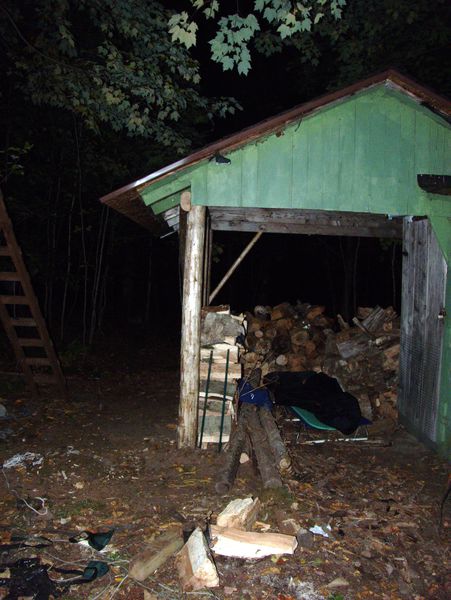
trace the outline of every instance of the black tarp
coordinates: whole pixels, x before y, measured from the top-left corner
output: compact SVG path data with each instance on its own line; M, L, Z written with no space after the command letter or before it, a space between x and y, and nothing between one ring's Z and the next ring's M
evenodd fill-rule
M264 382L273 394L275 403L287 406L296 406L312 412L321 422L338 430L347 435L353 433L360 424L362 417L358 400L350 394L342 390L337 380L323 373L318 373L311 371L301 372L271 372L264 378Z

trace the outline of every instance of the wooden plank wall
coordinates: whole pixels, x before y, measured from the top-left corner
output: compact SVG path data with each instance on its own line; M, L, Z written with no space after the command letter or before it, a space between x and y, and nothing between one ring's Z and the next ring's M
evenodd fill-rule
M416 221L406 219L404 227L404 246L402 304L399 406L402 422L425 442L437 443L437 423L440 398L440 373L444 327L444 321L438 316L445 303L446 264L429 221L425 219Z

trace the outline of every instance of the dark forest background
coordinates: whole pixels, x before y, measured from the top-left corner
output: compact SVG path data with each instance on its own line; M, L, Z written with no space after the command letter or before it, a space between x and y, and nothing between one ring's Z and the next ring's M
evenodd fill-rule
M0 165L1 187L43 311L57 345L90 344L111 332L138 325L142 332L177 329L180 316L180 286L177 235L153 240L147 232L101 205L99 197L216 139L290 107L392 66L444 95L451 93L448 2L437 0L349 0L339 24L327 23L305 35L302 48L287 44L270 56L254 53L252 69L247 76L225 71L210 60L208 43L214 25L206 23L200 28L198 44L192 52L173 57L174 62L192 67L196 60L201 79L177 80L175 90L189 88L195 91L184 96L184 105L172 107L180 116L169 123L167 131L150 125L122 126L120 120L128 110L126 103L120 116L110 113L119 103L112 99L105 109L94 88L98 70L90 54L89 41L97 43L101 32L112 32L130 52L140 53L138 39L155 27L155 40L163 40L158 2L92 1L98 12L93 15L80 9L88 3L57 0L0 2ZM401 246L385 240L267 235L263 237L216 300L229 303L237 310L252 308L256 303L273 304L287 300L326 304L328 312L350 318L357 305L394 304L399 311ZM247 242L248 235L217 233L212 280L219 279ZM123 30L117 33L117 20L103 23L102 10L110 11L121 10ZM147 29L133 33L124 23L146 23ZM125 85L142 85L139 67ZM173 92L165 98L162 91L160 107L175 101ZM221 97L234 97L242 109L230 101L215 101ZM66 65L78 60L77 73ZM155 57L157 67L169 58ZM210 108L215 115L212 120L205 117ZM182 1L167 4L180 9ZM167 122L159 115L157 125Z

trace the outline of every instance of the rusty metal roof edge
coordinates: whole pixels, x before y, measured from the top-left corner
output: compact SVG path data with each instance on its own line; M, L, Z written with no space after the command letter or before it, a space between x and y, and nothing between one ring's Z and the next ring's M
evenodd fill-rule
M118 200L121 195L133 193L139 194L140 190L178 171L195 164L214 155L219 152L230 151L234 149L288 125L305 115L330 104L350 97L359 92L384 83L390 81L398 85L400 89L429 104L442 115L450 117L451 111L451 104L450 100L436 93L394 69L389 69L334 92L326 94L271 117L212 143L198 150L183 158L114 191L100 198L101 202L107 204L113 203Z

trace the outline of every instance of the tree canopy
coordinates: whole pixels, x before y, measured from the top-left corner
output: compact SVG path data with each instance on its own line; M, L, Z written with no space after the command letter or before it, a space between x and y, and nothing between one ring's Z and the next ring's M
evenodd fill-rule
M223 70L230 70L236 68L238 73L246 75L251 67L251 43L255 42L256 50L268 54L281 50L284 40L303 50L306 58L315 59L307 50L307 47L302 48L302 33L308 33L324 19L328 19L334 22L341 19L346 0L305 0L301 1L283 0L254 0L246 14L241 14L237 7L237 12L229 12L230 3L218 0L188 0L194 10L192 16L185 10L175 14L170 18L169 25L173 40L178 41L188 49L196 43L199 26L197 20L200 12L206 19L216 20L216 32L210 43L212 60L222 65Z
M21 93L34 104L66 109L81 119L88 128L98 132L104 123L116 131L126 130L129 134L151 138L158 142L185 150L189 141L181 133L177 123L188 114L205 117L235 111L232 100L208 100L199 91L199 64L182 45L172 43L168 25L172 12L159 3L142 0L30 0L18 3L13 0L0 2L0 39L6 63L4 67L7 81L15 88L15 93Z

